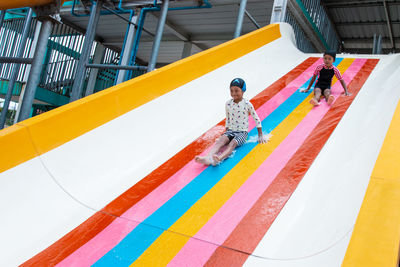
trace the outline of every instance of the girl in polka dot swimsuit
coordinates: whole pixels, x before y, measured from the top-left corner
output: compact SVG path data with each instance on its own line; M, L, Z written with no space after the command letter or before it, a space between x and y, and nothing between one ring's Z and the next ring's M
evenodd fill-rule
M266 143L266 140L263 135L262 130L261 122L252 104L247 99L243 98L243 95L246 90L246 85L243 79L237 78L230 83L230 92L232 97L233 98L226 102L225 109L226 107L226 132L219 138L217 140L207 156L196 156L196 162L208 165L217 165L229 156L237 146L243 145L246 141L248 133L249 121L248 116L251 115L256 123L258 134L258 143Z

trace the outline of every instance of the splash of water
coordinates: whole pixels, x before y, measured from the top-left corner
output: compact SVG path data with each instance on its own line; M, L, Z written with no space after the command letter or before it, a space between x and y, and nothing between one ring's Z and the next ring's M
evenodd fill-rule
M248 141L247 139L246 143L257 143L258 141L258 135L251 135L253 136L249 136ZM273 135L267 132L263 132L264 139L268 142L269 142L269 141L272 136Z

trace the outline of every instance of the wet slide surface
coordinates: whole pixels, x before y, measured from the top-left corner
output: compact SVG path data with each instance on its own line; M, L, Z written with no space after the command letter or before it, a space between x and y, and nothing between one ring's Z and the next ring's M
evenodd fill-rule
M25 265L40 264L115 266L141 265L151 266L203 266L229 266L242 265L252 253L310 166L377 63L374 59L339 58L334 62L341 72L353 95L349 97L340 96L342 89L340 83L333 81L333 94L337 97L331 108L322 100L320 106L314 108L308 103L313 94L301 93L300 89L306 88L315 68L322 60L310 57L301 64L251 100L262 121L263 130L273 135L270 142L264 145L255 143L256 132L254 121L250 123L249 142L237 149L234 155L217 167L205 167L192 161L197 153L206 153L210 145L224 130L224 121L218 124L146 177L110 204L49 248L28 261ZM110 216L109 212L120 217Z
M400 193L396 164L400 149L396 138L400 92L395 85L400 84L400 57L396 55L374 57L370 56L339 55L334 63L340 71L352 95L343 97L341 84L334 78L331 88L336 101L329 107L323 99L317 108L308 103L314 94L299 92L308 86L316 66L322 63L321 55L307 55L296 49L292 30L288 24L275 24L256 31L134 79L0 131L0 146L8 153L3 153L0 168L0 213L7 214L0 223L0 234L5 241L0 244L0 264L7 266L220 266L271 266L275 267L346 266L384 266L397 261L400 226L400 213L395 211ZM250 119L248 140L220 165L207 167L193 161L196 155L207 153L214 142L225 130L224 105L230 94L226 83L236 77L243 77L247 83L246 97L252 102L261 120L264 133L272 136L267 144L258 144L254 120ZM380 252L373 258L357 257L372 250ZM16 145L24 148L19 151L15 150ZM378 209L382 216L375 216Z

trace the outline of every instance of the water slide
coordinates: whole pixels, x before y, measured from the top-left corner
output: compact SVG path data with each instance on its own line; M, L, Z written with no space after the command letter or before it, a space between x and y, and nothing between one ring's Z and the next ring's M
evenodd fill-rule
M0 131L1 162L0 173L0 266L251 266L295 267L326 266L397 266L400 237L400 121L400 55L338 55L334 64L339 68L352 95L346 98L339 82L334 79L332 90L337 100L329 107L322 99L320 107L313 107L308 103L313 94L299 92L308 85L316 66L322 62L320 54L305 54L296 49L293 31L289 25L284 23L271 25L103 91L27 120ZM207 153L211 145L224 130L225 103L230 97L228 83L235 77L242 77L247 83L246 97L252 102L262 121L263 132L271 134L268 144L257 144L255 123L251 119L248 142L236 149L234 155L216 167L207 167L194 162L195 155Z

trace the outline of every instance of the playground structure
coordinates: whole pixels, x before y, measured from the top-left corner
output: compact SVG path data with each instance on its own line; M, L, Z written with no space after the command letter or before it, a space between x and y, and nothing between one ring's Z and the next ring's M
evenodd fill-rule
M398 166L400 124L399 55L339 55L335 63L342 73L353 96L342 97L340 84L334 81L333 91L337 98L330 108L325 103L314 109L308 104L311 94L300 93L308 84L315 66L321 62L320 54L299 52L296 28L284 23L273 24L152 71L157 62L122 67L116 70L126 70L124 79L137 77L92 95L99 86L97 74L92 92L86 94L83 85L90 77L82 77L80 88L76 83L76 76L69 87L59 87L69 92L65 105L18 123L1 131L0 138L3 155L0 173L2 214L7 214L2 222L2 265L70 265L213 266L397 266L400 232L400 213L397 208L400 200L400 170ZM252 141L254 123L251 127L249 142L237 149L235 155L217 167L204 167L193 162L194 155L205 152L224 129L224 103L229 96L227 83L236 76L244 77L248 84L247 98L251 100L263 122L263 128L273 136L268 144L260 145ZM100 72L108 62L81 62L82 53L75 67L78 74L80 63L84 74L88 66L98 64ZM78 98L69 105L74 87L79 89ZM114 77L105 87L112 85L120 73L114 71ZM70 56L74 52L63 48ZM142 71L134 74L129 70Z

